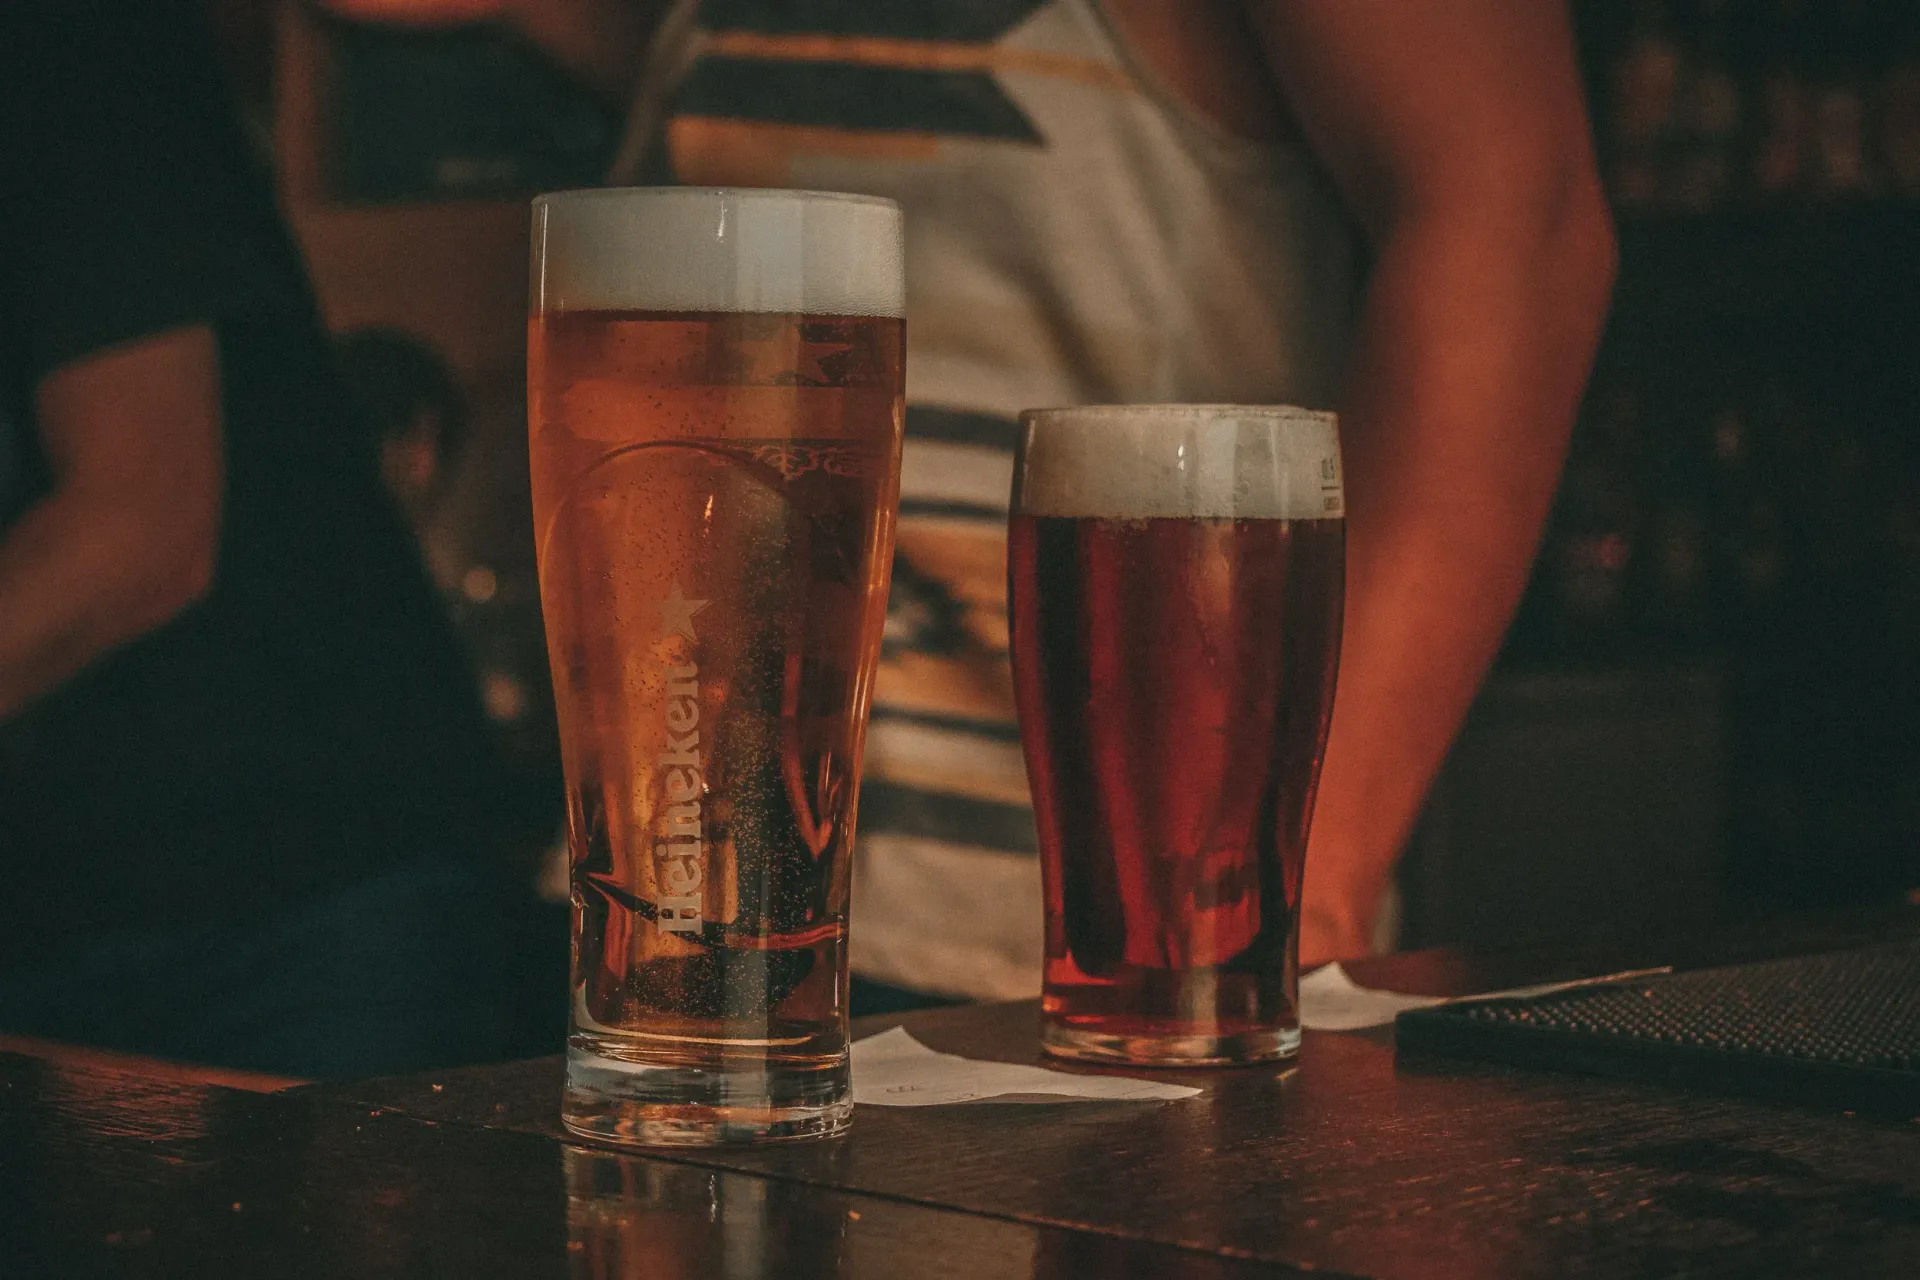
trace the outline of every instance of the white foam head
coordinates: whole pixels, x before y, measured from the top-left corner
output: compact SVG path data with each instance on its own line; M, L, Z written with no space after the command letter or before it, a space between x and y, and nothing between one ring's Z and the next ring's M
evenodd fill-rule
M1172 518L1313 520L1343 518L1344 498L1336 414L1287 406L1141 405L1032 410L1023 414L1012 507L1017 514L1121 519Z
M904 246L900 208L890 200L832 193L752 189L678 188L604 188L550 193L534 199L531 304L536 314L589 309L904 317Z

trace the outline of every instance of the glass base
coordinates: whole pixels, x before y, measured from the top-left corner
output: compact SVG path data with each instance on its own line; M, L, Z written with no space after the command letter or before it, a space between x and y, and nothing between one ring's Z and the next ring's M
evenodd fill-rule
M570 1049L561 1117L564 1127L574 1134L599 1141L630 1146L710 1147L830 1138L847 1130L852 1114L850 1071L845 1058L822 1066L789 1067L761 1063L750 1067L648 1066L606 1057L576 1046Z
M1296 1057L1302 1037L1298 1027L1268 1028L1223 1033L1187 1034L1123 1027L1118 1019L1090 1020L1084 1024L1045 1019L1040 1033L1044 1051L1054 1056L1081 1061L1163 1067L1209 1067L1247 1065L1287 1060Z

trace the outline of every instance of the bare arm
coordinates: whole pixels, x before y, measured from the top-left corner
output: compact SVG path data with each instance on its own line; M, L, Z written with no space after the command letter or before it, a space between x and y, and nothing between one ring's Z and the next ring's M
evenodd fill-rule
M0 722L109 651L166 623L210 588L216 559L223 479L220 385L216 344L211 328L197 324L91 355L52 371L37 388L36 418L53 479L53 490L0 536Z
M1612 228L1594 168L1565 9L1551 0L1251 0L1250 10L1289 104L1362 223L1375 255L1341 403L1349 504L1349 584L1340 686L1308 859L1302 949L1305 962L1366 951L1375 907L1431 783L1497 649L1522 591L1560 473L1576 408L1603 320L1615 265Z

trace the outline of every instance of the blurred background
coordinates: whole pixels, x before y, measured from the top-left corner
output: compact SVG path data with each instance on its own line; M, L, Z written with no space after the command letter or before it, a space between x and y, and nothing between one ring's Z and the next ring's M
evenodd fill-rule
M1501 662L1446 770L1404 867L1393 929L1403 947L1469 940L1480 946L1793 907L1898 898L1920 878L1920 352L1920 0L1578 0L1583 63L1624 254L1615 310L1547 541ZM522 791L526 870L555 902L560 783L531 554L522 396L527 194L597 181L619 137L621 107L573 83L534 48L485 23L413 29L347 21L295 0L205 0L347 361L383 432L385 470L413 513Z

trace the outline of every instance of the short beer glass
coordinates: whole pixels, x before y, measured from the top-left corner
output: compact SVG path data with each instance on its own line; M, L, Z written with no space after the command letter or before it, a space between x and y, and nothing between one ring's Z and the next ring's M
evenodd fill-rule
M1024 415L1014 482L1009 555L1015 683L1042 858L1046 936L1042 1038L1048 1052L1065 1057L1164 1065L1224 1065L1287 1058L1298 1050L1297 929L1305 846L1333 701L1344 597L1344 502L1335 416L1286 407L1133 406L1034 411Z
M534 202L528 370L529 423L538 566L565 765L572 910L571 1023L562 1121L578 1134L638 1144L717 1144L832 1135L850 1120L847 940L849 880L861 756L885 608L896 510L903 414L903 259L900 212L891 202L831 194L753 190L609 189L546 194Z

